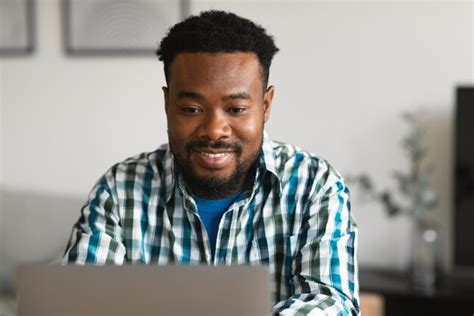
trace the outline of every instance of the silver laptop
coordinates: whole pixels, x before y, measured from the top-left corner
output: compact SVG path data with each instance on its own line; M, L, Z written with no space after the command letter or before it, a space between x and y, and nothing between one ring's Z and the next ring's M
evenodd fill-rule
M21 265L17 271L18 316L43 315L53 316L128 315L227 315L254 316L271 315L271 296L269 271L266 267L234 266L186 266L180 265L160 266L138 265L114 266L95 266Z

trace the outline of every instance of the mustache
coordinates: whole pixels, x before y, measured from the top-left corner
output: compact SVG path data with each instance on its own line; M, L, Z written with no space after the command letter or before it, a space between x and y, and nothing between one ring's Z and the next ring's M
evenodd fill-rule
M232 143L221 140L216 141L202 140L198 140L189 143L185 146L187 151L189 152L193 150L197 151L201 151L205 149L224 149L233 151L237 153L241 153L242 151L242 144L238 142Z

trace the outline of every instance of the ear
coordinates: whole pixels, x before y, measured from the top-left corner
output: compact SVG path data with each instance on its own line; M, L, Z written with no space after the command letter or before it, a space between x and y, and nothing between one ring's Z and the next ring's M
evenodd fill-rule
M165 111L166 113L168 109L169 95L169 91L168 87L164 86L163 85L162 89L164 97L164 101Z
M267 121L269 118L271 110L273 97L274 93L274 86L269 86L264 95L263 101L264 111L264 122L268 122Z

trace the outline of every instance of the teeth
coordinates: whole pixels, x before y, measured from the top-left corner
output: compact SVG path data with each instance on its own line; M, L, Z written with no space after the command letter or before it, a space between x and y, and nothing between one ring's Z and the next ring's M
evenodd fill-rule
M219 153L213 154L215 153L210 153L200 152L200 154L202 154L211 158L216 158L223 157L228 154L226 153Z

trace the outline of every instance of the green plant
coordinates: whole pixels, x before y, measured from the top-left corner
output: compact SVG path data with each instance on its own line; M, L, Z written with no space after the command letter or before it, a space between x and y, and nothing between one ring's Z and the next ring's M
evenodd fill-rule
M402 148L407 155L410 163L410 168L408 172L394 171L393 176L397 184L398 192L389 189L377 190L372 180L368 174L363 174L355 176L349 177L349 182L355 182L369 197L378 201L383 205L388 214L392 216L400 214L404 214L420 218L424 216L427 210L434 208L438 202L437 194L432 189L430 184L431 180L432 166L425 166L424 161L426 157L427 151L423 144L425 131L421 123L420 112L410 112L402 114L402 118L410 125L410 133L402 140Z

